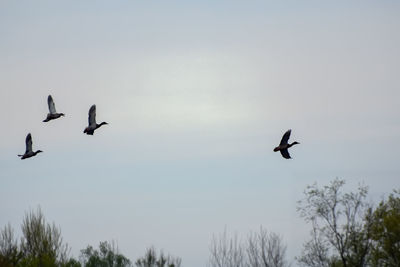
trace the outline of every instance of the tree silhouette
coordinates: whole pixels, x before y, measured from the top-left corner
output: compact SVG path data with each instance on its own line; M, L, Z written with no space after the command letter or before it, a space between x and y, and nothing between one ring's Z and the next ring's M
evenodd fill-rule
M344 180L335 179L327 186L320 188L315 184L307 187L304 193L306 198L298 202L298 210L303 218L312 225L311 238L304 246L302 254L298 259L300 264L306 266L320 267L329 266L340 266L344 267L355 266L364 266L367 262L371 244L370 236L371 232L372 210L371 205L366 202L366 198L368 190L366 186L360 186L356 193L342 193L342 188L345 183Z

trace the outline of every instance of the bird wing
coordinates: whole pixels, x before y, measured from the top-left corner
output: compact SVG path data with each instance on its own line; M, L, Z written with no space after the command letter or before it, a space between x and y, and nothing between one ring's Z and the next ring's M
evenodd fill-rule
M26 138L26 152L24 153L32 152L32 138L30 133L29 132Z
M282 156L287 159L290 159L291 158L289 153L287 149L281 149L280 151Z
M56 112L55 105L53 99L51 95L49 95L48 98L48 104L49 110L51 114L55 114Z
M290 137L291 131L291 129L287 130L289 131L286 131L281 140L280 145L282 145L287 144Z
M88 114L89 116L88 118L89 126L92 125L96 125L96 105L92 105L90 109Z

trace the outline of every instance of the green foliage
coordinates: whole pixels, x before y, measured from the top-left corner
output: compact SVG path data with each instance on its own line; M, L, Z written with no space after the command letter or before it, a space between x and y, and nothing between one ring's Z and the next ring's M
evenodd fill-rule
M61 266L64 267L81 267L80 261L79 263L77 260L76 260L72 258L70 258L66 263Z
M366 198L368 190L366 186L360 186L357 192L343 193L342 188L345 183L344 180L336 179L327 186L320 188L316 185L308 186L305 192L305 199L299 202L298 210L303 218L308 222L312 224L311 240L305 244L302 254L298 260L300 264L306 266L321 267L325 266L330 267L343 266L341 267L358 266L366 266L370 250L370 235L371 229L372 213L370 205L366 202Z
M306 198L299 202L298 210L303 218L312 223L312 239L304 245L302 255L298 260L301 265L306 266L318 267L322 266L333 267L369 266L378 267L400 267L400 193L396 191L390 195L387 200L383 200L375 210L366 202L367 191L366 187L360 187L356 193L342 193L343 180L336 179L328 186L319 189L316 185L307 187L305 192Z
M19 245L14 235L14 231L9 223L0 231L0 267L129 267L133 266L129 259L118 252L118 248L113 243L105 242L100 242L98 250L89 245L86 249L81 250L80 261L68 257L69 249L68 245L63 243L61 235L61 230L53 224L46 223L45 218L40 208L35 211L30 211L26 213L21 227L23 236ZM146 251L145 257L137 260L136 266L151 267L180 267L181 262L180 258L174 258L170 256L166 256L162 253L158 256L153 248Z
M116 249L113 243L111 244L107 242L100 242L99 250L93 249L93 247L89 246L85 249L81 250L81 255L80 257L83 263L83 266L88 267L127 267L132 266L130 260L121 254L119 254L118 249Z
M373 213L373 222L371 227L372 231L373 248L372 249L371 258L372 266L393 267L400 266L400 193L396 191L393 192L386 201L381 201L379 205Z
M24 262L26 262L27 266L33 266L37 263L41 266L61 265L65 263L69 249L67 245L62 243L61 230L53 224L46 223L44 216L40 208L38 208L36 212L32 211L28 212L25 216L21 227L22 229L23 236L21 244L21 252L24 256Z
M0 266L16 266L19 261L21 257L21 254L19 250L17 241L15 237L14 236L14 231L10 224L8 224L1 230L0 235Z
M304 193L306 198L298 202L298 210L301 216L312 226L311 239L304 244L302 254L297 259L301 266L320 267L351 267L355 266L388 267L400 267L400 192L395 191L386 199L381 201L378 207L374 210L366 201L368 191L366 186L360 186L356 192L343 193L344 180L335 179L328 185L320 188L316 185L308 186ZM38 209L25 214L21 227L23 235L19 244L15 237L13 228L8 223L0 232L0 267L132 267L130 260L120 253L113 243L101 242L96 250L90 245L85 249L81 250L80 261L68 257L69 249L68 245L63 243L60 229L53 224L47 223L39 207ZM287 266L284 259L286 247L281 242L280 235L269 235L261 229L260 233L249 236L247 247L228 239L214 240L213 252L216 264L221 256L224 260L228 256L241 264L234 264L229 266ZM135 267L181 267L181 259L167 255L162 252L158 254L154 248L148 248L143 257L136 260ZM226 266L218 263L216 266ZM250 260L246 264L245 259Z
M53 224L46 223L44 216L40 208L35 211L30 211L26 213L21 227L23 235L19 245L14 235L14 231L9 223L0 231L0 267L129 267L133 266L129 259L118 252L118 248L113 243L105 242L100 242L98 250L89 245L86 249L81 250L80 261L68 257L69 247L63 243L61 235L61 230ZM136 266L157 267L180 267L181 260L170 256L166 256L162 253L158 257L154 249L149 249L144 258L138 260Z
M40 261L44 261L50 263L64 262L68 249L67 245L63 245L60 229L56 227L54 223L51 225L46 222L43 214L39 207L36 213L32 211L25 215L22 226L22 230L24 237L22 240L21 249L24 254L29 258L36 258Z
M17 266L20 267L52 267L59 266L54 258L50 255L43 254L39 256L41 257L31 256L25 256Z
M69 250L67 245L63 243L60 229L55 226L53 222L52 226L46 222L43 214L39 207L36 212L32 211L26 213L21 227L23 235L20 246L14 236L14 231L8 223L1 231L0 238L0 266L11 267L64 267L70 261L67 261L67 255ZM70 267L77 267L80 265L67 265Z
M138 267L180 267L181 265L181 259L170 256L171 255L165 256L162 251L158 257L156 250L153 247L148 249L147 250L144 257L143 258L139 258L134 264Z

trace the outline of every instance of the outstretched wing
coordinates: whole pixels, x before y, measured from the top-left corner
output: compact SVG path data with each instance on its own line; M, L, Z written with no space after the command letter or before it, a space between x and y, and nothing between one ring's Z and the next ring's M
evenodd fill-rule
M281 149L280 151L282 156L287 159L290 159L291 158L289 153L287 149Z
M89 126L92 125L96 125L96 105L92 105L89 111L88 116L89 114L88 120Z
M29 132L26 138L26 150L25 154L26 153L32 152L32 138L30 133Z
M286 131L281 140L280 145L282 145L287 144L290 137L291 131L291 129L287 130L289 131Z
M49 111L51 114L55 114L56 112L55 105L53 99L51 95L49 95L48 98L48 103Z

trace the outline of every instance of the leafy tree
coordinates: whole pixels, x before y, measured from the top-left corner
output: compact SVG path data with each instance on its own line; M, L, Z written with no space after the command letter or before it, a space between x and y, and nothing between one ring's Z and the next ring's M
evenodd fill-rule
M81 267L81 266L80 262L74 259L75 258L71 258L61 267Z
M99 250L93 249L93 247L89 246L85 249L81 250L81 254L80 258L83 263L83 266L88 267L128 267L132 266L130 260L118 252L118 250L113 243L110 243L106 241L104 242L100 242L99 246Z
M345 183L344 180L335 179L327 186L320 188L315 184L306 188L305 195L305 199L298 202L298 210L303 218L312 225L311 240L305 243L302 254L298 259L299 263L304 266L321 267L334 267L366 266L371 246L370 233L371 235L372 209L366 201L368 189L364 186L360 186L356 193L342 193L342 188Z
M372 266L393 267L400 266L400 192L394 191L388 198L386 201L381 201L379 205L375 210L373 214L373 221L371 229L373 243L371 257Z
M54 223L51 225L46 222L40 208L38 208L36 212L32 211L26 213L21 227L23 235L19 245L14 235L14 231L9 223L0 231L0 267L78 267L81 266L74 264L74 259L67 259L69 249L67 245L63 243L60 229L56 227Z
M161 251L159 256L157 253L154 247L150 247L152 248L148 248L146 252L144 257L138 259L134 264L138 267L180 267L181 265L181 259L169 255L167 256L164 255Z
M53 224L51 225L46 222L43 213L39 207L36 212L32 211L28 212L25 216L22 225L22 229L23 237L21 241L21 251L24 256L23 263L32 266L48 266L61 265L67 262L67 257L69 252L69 248L67 244L64 244L61 235L61 230Z
M19 262L21 258L21 254L19 250L17 240L14 235L14 231L10 224L8 224L1 230L0 235L0 266L16 266L18 262Z

